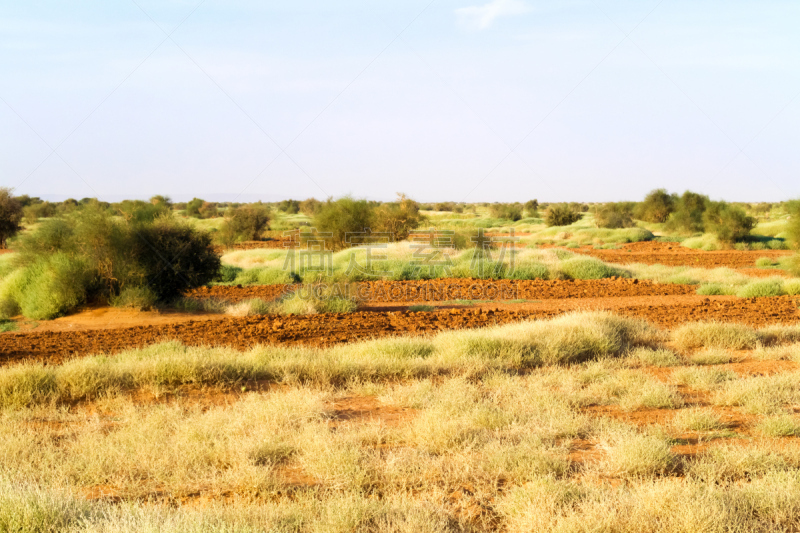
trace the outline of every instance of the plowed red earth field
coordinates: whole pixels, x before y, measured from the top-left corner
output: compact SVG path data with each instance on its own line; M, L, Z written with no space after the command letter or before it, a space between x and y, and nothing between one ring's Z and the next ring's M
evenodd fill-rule
M267 316L205 320L191 320L178 323L108 329L86 329L78 331L36 331L0 334L0 364L7 364L26 359L55 362L90 353L114 353L128 348L142 346L169 339L176 339L188 345L222 345L245 349L260 343L296 344L323 346L377 337L410 333L415 334L453 329L471 328L536 318L546 318L574 310L575 306L560 307L558 299L526 308L521 304L499 309L473 308L454 308L433 312L381 311L303 316ZM613 307L614 312L627 316L644 318L660 326L670 328L687 321L700 320L723 320L759 326L800 321L797 302L788 297L741 299L730 297L703 298L696 296L637 298L639 305L622 305ZM611 302L613 298L600 300Z
M670 266L688 266L706 268L728 267L733 268L750 268L755 266L755 262L758 258L767 257L774 259L793 253L786 250L741 251L733 250L711 251L696 250L684 247L677 243L651 242L626 243L618 249L595 249L591 247L583 247L571 250L579 253L592 256L607 262L622 264L638 263L649 264L658 264Z
M360 301L369 304L407 302L414 303L465 300L492 300L593 298L639 296L661 296L694 294L697 288L691 285L659 284L650 281L624 278L612 278L596 280L489 280L454 278L411 281L377 281L354 284L349 290ZM197 298L219 298L234 302L255 298L270 300L275 299L285 292L291 292L300 286L270 285L254 286L224 286L202 287L189 292L187 296ZM309 291L314 289L302 287L301 291Z

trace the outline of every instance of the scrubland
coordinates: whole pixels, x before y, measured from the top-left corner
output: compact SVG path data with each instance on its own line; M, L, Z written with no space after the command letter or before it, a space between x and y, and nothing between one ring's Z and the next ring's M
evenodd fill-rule
M800 326L773 326L758 330L735 324L697 322L664 332L645 322L597 312L472 330L374 340L322 349L261 346L242 353L223 347L186 347L172 341L111 356L97 355L54 365L22 364L0 368L0 531L760 531L794 531L800 527L800 416Z

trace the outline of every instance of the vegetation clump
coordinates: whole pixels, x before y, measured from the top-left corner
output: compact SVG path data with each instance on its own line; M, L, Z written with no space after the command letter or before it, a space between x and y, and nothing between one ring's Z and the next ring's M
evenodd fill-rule
M87 302L100 300L125 305L149 306L155 301L164 301L178 296L186 290L210 282L220 269L220 260L213 248L210 236L180 223L171 217L160 217L153 221L137 222L135 216L128 222L121 222L110 215L107 211L95 206L82 209L67 217L47 220L33 231L22 236L14 245L18 253L15 258L16 271L5 277L0 285L0 309L6 317L20 312L30 319L50 319L64 314Z
M545 216L545 222L548 227L559 226L567 226L576 222L582 218L581 213L573 209L567 204L556 204L548 207Z

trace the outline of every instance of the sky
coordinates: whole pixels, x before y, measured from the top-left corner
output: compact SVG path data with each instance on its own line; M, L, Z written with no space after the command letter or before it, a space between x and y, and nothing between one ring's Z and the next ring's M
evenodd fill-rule
M650 189L691 190L729 201L779 201L800 196L800 1L680 0L407 0L401 1L108 0L42 1L0 3L0 185L24 194L52 199L96 197L110 201L164 194L181 201L193 198L242 201L339 197L346 195L389 201L400 191L420 201L639 201Z

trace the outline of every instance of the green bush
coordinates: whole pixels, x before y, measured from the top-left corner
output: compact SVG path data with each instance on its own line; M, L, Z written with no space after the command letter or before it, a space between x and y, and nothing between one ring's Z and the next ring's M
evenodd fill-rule
M677 201L677 196L668 194L665 189L657 189L649 193L641 203L636 206L635 211L636 218L649 222L658 223L666 222L670 214L674 212Z
M44 320L58 317L77 307L85 301L91 281L91 274L87 267L86 262L76 258L72 258L63 253L58 253L45 257L25 268L25 276L15 298L23 315L34 320Z
M419 227L426 219L420 212L420 208L418 203L402 194L398 194L398 202L385 203L380 205L375 211L373 215L373 225L370 229L376 232L385 233L389 235L392 241L401 241L407 239L411 231Z
M786 209L789 215L789 219L787 222L786 234L791 244L794 248L800 247L800 200L793 200L786 203Z
M594 216L595 222L598 227L613 229L635 227L635 223L633 219L633 207L631 203L621 202L619 203L609 203L604 205L596 210Z
M243 268L231 265L227 265L223 264L220 268L218 273L214 280L215 281L223 283L230 283L235 281L238 276L244 272Z
M159 300L166 300L180 296L186 290L209 283L217 276L221 265L219 255L213 250L210 234L198 232L190 226L177 223L172 219L159 219L153 224L135 228L135 238L130 253L141 267L145 284L149 287Z
M725 202L710 202L702 216L705 230L716 235L717 239L722 242L727 244L731 244L742 240L749 235L750 231L755 227L756 219L747 215L741 208L732 205Z
M11 189L4 187L0 187L0 249L6 248L7 240L15 235L21 228L20 222L23 216L23 207L20 201L11 196Z
M268 210L265 206L258 204L249 205L228 209L225 214L225 219L218 233L222 243L228 246L232 246L236 241L248 241L260 239L263 233L267 228L270 220Z
M756 260L755 263L756 266L762 268L767 268L775 266L776 264L771 258L767 257L761 257Z
M493 218L509 220L516 222L522 219L523 210L523 206L518 203L508 204L500 203L490 204L489 211Z
M739 289L735 294L739 297L746 298L779 296L783 294L783 284L782 280L776 279L766 279L762 280L756 280L748 283Z
M625 272L606 264L599 260L587 257L576 257L562 262L559 266L561 272L571 279L599 279L625 275Z
M548 227L559 226L567 226L576 222L582 218L582 214L574 210L567 204L557 204L555 205L551 205L547 210L545 216L545 223Z
M359 234L373 227L375 221L374 208L367 200L356 200L351 197L347 196L336 200L329 199L318 208L313 219L313 225L319 232L331 234L325 240L333 250L341 250L350 244L348 234ZM312 239L317 238L313 233L301 234L301 239Z
M667 223L667 229L688 233L702 232L704 228L703 215L709 203L709 197L688 191L687 191L676 200L675 209L669 216Z

